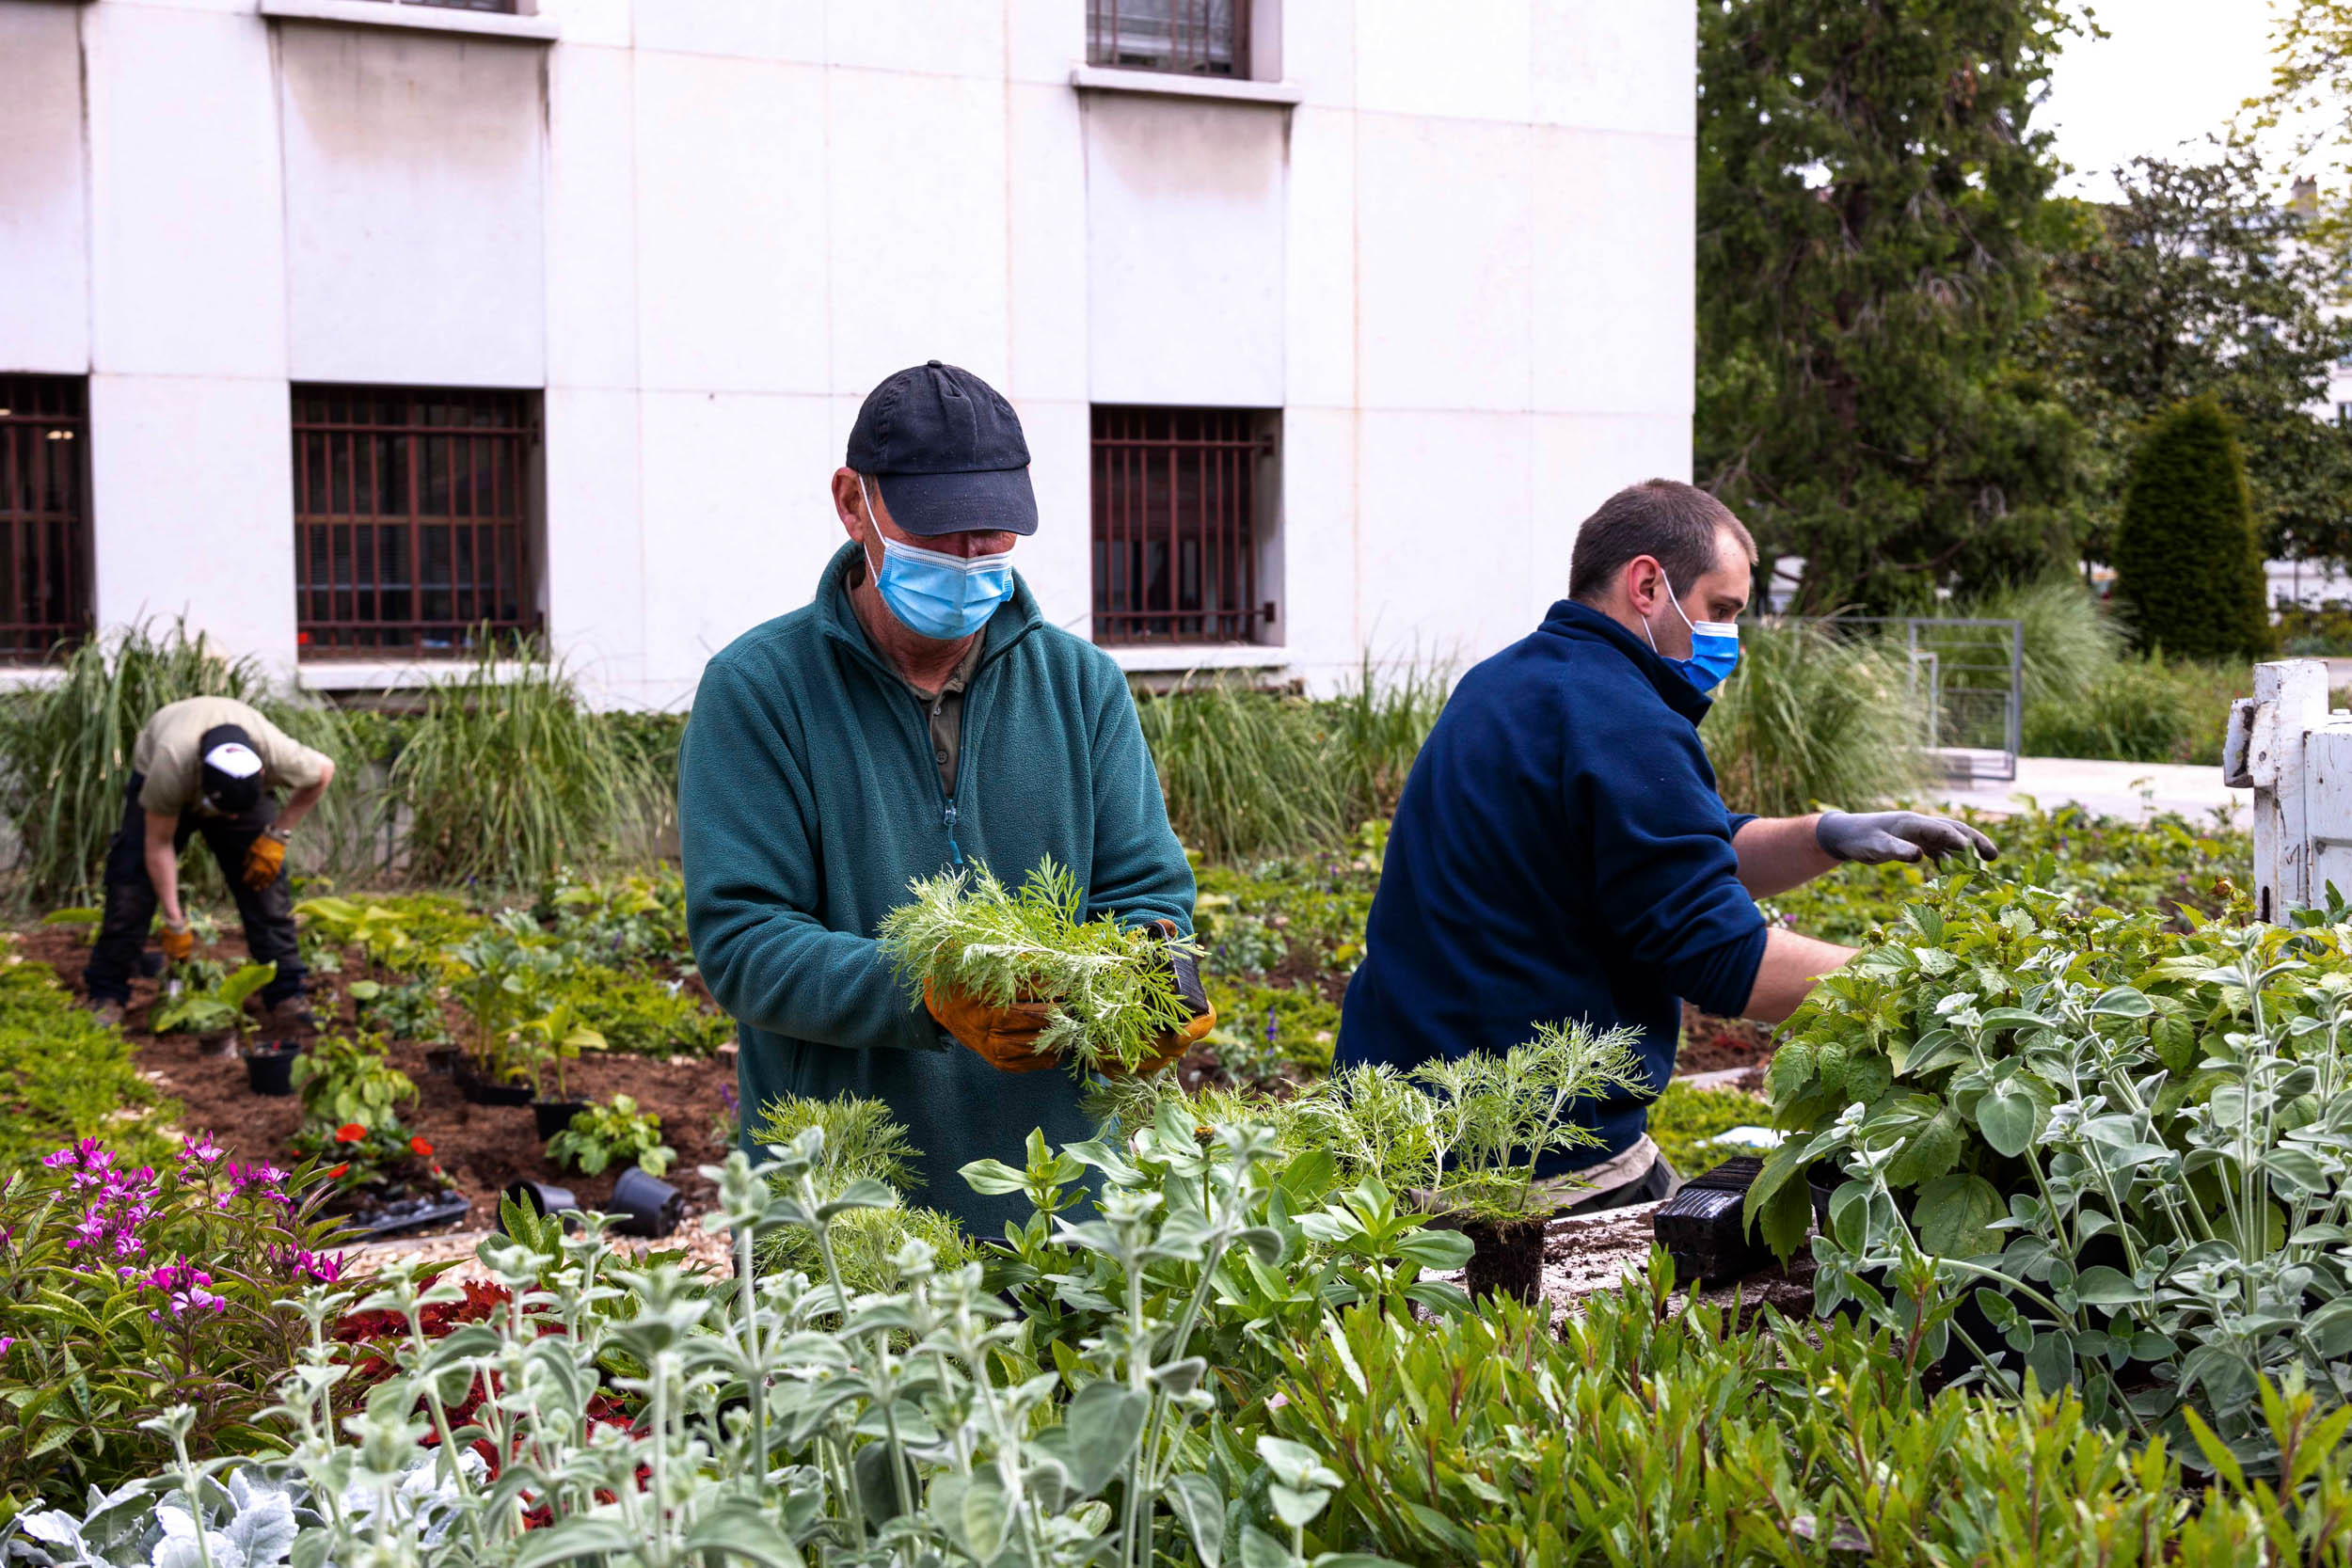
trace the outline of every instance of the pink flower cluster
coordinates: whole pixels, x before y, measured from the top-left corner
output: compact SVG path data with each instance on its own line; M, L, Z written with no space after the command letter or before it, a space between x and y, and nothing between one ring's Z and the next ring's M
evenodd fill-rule
M68 1191L59 1197L78 1199L84 1207L65 1243L93 1262L103 1260L124 1280L135 1278L149 1248L141 1230L165 1200L163 1182L153 1167L120 1168L113 1152L87 1137L42 1158L47 1169L68 1174ZM283 1215L292 1216L297 1204L286 1186L290 1173L271 1164L246 1164L231 1162L207 1132L184 1139L176 1173L181 1187L199 1189L212 1208L224 1212L243 1199L273 1206ZM174 1316L191 1307L219 1311L223 1298L206 1289L213 1281L183 1260L150 1274L146 1286L167 1291ZM331 1283L339 1271L338 1261L298 1247L272 1247L267 1255L293 1278ZM0 1231L0 1246L9 1239Z
M53 1170L72 1170L71 1186L84 1196L86 1206L67 1243L68 1249L93 1248L99 1255L129 1259L145 1254L145 1245L138 1228L152 1213L159 1187L153 1168L117 1169L113 1152L101 1147L95 1139L85 1139L44 1157L42 1165Z
M214 1282L210 1274L190 1264L184 1259L153 1271L146 1282L147 1289L165 1292L167 1311L175 1320L191 1311L207 1310L217 1312L226 1308L226 1298L210 1289ZM165 1314L164 1309L150 1309L150 1319L160 1321Z
M331 1284L340 1282L342 1259L340 1254L315 1252L302 1247L272 1247L268 1255L272 1263L290 1278L298 1282Z

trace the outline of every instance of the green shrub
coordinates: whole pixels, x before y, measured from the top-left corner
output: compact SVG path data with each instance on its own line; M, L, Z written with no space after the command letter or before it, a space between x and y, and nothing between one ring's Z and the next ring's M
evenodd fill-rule
M2195 659L2252 658L2267 653L2274 641L2244 464L2231 419L2210 396L2181 404L2153 421L2132 459L2114 552L2117 597L2130 618L2137 645Z
M914 1168L920 1156L883 1101L846 1094L830 1101L790 1096L766 1103L755 1122L755 1137L763 1148L787 1148L814 1129L822 1135L813 1174L820 1192L842 1192L860 1182L879 1182L896 1196L897 1201L882 1207L846 1211L834 1218L834 1262L852 1291L888 1289L898 1275L892 1258L911 1240L932 1248L942 1268L960 1267L980 1256L952 1215L905 1201L922 1184ZM816 1237L805 1229L785 1227L762 1234L758 1256L762 1272L798 1271L821 1278L826 1266ZM771 1183L778 1197L791 1196L794 1183L780 1177Z
M1869 638L1849 634L1834 623L1795 622L1743 626L1741 667L1723 687L1699 730L1725 801L1735 810L1769 816L1799 815L1826 804L1860 810L1915 790L1921 779L1917 707L1900 663Z
M1753 1149L1719 1148L1713 1139L1735 1127L1766 1125L1771 1113L1759 1098L1734 1088L1701 1089L1678 1079L1672 1081L1647 1112L1647 1131L1666 1159L1685 1178L1700 1174L1737 1154L1753 1153Z
M2232 698L2251 694L2251 666L2170 659L2160 650L2141 656L2127 656L2107 666L2077 693L2051 695L2029 706L2025 713L2023 749L2027 755L2101 758L2147 763L2217 765Z
M410 813L406 845L410 878L428 883L536 889L566 864L598 864L643 850L666 818L671 785L583 704L568 673L533 648L501 660L499 649L485 644L465 674L432 686L390 771L391 789Z
M104 1026L76 1003L49 967L8 953L0 957L0 1172L82 1138L106 1136L131 1160L152 1159L162 1148L160 1126L178 1114L178 1105L159 1100L136 1069L132 1049L120 1031Z
M2027 584L1995 588L1952 610L1966 617L2018 621L2022 629L2021 666L2023 700L2027 708L2040 702L2078 692L2112 665L2128 641L2127 629L2102 610L2084 583L2069 575Z
M292 1081L309 1121L334 1128L356 1124L368 1130L387 1129L397 1122L397 1106L415 1103L419 1094L412 1080L389 1064L382 1041L374 1037L328 1034L312 1040L292 1065Z
M630 1163L653 1177L664 1175L676 1157L674 1149L660 1141L660 1119L657 1115L640 1112L632 1096L616 1093L608 1104L593 1104L574 1116L568 1127L558 1132L546 1146L548 1158L557 1164L595 1177L615 1164Z
M1229 860L1295 850L1336 840L1347 827L1343 782L1332 766L1326 732L1316 706L1303 698L1254 690L1235 678L1210 678L1170 693L1136 697L1138 717L1156 768L1172 826L1182 840L1214 858Z

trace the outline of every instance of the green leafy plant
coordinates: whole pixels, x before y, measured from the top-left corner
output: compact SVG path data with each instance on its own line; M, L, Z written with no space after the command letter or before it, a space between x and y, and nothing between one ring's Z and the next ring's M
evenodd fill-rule
M1183 1028L1191 1019L1155 937L1121 924L1114 914L1085 920L1085 895L1073 875L1048 859L1033 869L1017 892L1008 890L985 865L911 882L912 900L884 915L878 931L884 955L918 991L927 984L1000 1006L1019 1001L1044 1001L1051 1005L1051 1021L1037 1040L1039 1053L1060 1052L1074 1071L1132 1070L1150 1055L1162 1034Z
M834 1261L846 1284L858 1292L887 1289L896 1276L892 1260L910 1240L929 1246L943 1267L960 1267L980 1256L951 1215L906 1201L921 1185L914 1167L920 1156L884 1101L847 1095L827 1101L794 1096L768 1101L755 1126L755 1142L764 1148L793 1148L811 1128L822 1136L815 1170L821 1188L834 1191L878 1182L895 1196L895 1203L849 1210L835 1219ZM812 1233L792 1227L771 1232L762 1243L761 1266L765 1271L821 1273L825 1263ZM790 1196L791 1180L781 1177L771 1182L778 1197Z
M148 1161L163 1153L162 1129L178 1113L177 1103L162 1101L137 1069L132 1049L120 1030L102 1024L60 985L52 967L0 950L0 1169L10 1169L77 1139L104 1135L130 1160Z
M594 1104L574 1116L571 1124L549 1139L547 1150L549 1160L594 1177L615 1164L629 1163L657 1177L665 1173L676 1157L675 1150L660 1142L660 1117L639 1112L633 1097L617 1093L608 1104Z
M1784 1254L1803 1241L1810 1203L1799 1173L1821 1160L1844 1166L1816 1253L1819 1297L1931 1329L1928 1353L1942 1354L1947 1321L1979 1374L2009 1387L2029 1368L2045 1388L2079 1386L2093 1415L2181 1434L2193 1406L2233 1446L2262 1443L2261 1380L2294 1377L2334 1403L2352 1389L2352 979L2351 927L2319 923L2296 930L2228 919L2170 929L2154 911L2073 913L2067 899L2027 882L1981 884L1963 873L1931 889L1880 942L1816 988L1767 1071L1776 1123L1793 1135L1770 1157L1749 1197L1749 1212ZM1975 1334L1950 1316L1963 1296L1983 1315ZM2155 1369L2123 1384L2126 1367Z
M475 1074L491 1083L507 1083L519 1074L528 1056L521 1038L522 1024L538 1015L547 987L564 966L561 956L541 945L526 942L507 928L494 926L443 950L448 989L467 1013L470 1027L467 1049Z
M710 1055L735 1037L735 1022L706 1006L683 982L636 969L626 969L600 962L575 962L550 977L546 995L553 1004L570 1007L577 1019L595 1029L605 1040L600 1048L638 1055Z
M395 1125L397 1106L414 1103L419 1097L414 1082L389 1062L382 1040L368 1035L326 1034L311 1041L292 1065L292 1080L309 1119L334 1127L357 1123L371 1130Z
M2209 394L2179 404L2153 420L2133 456L2115 543L2116 593L2131 618L2137 643L2196 658L2249 658L2267 653L2275 641L2265 600L2261 552L2254 530L2246 471L2233 420Z
M539 1099L565 1100L567 1093L564 1063L578 1059L583 1051L602 1051L608 1047L604 1035L581 1022L574 1006L569 1003L559 1003L548 1013L520 1026L534 1092ZM548 1096L544 1075L551 1069L554 1081L554 1095Z
M273 962L244 965L207 988L189 985L179 993L157 1004L151 1013L149 1027L154 1034L189 1033L203 1036L240 1033L244 1022L244 1002L275 979L277 965Z
M1685 1177L1696 1175L1734 1156L1756 1152L1752 1148L1722 1146L1714 1142L1721 1134L1738 1127L1761 1125L1769 1121L1770 1109L1756 1097L1738 1089L1692 1087L1686 1080L1671 1081L1648 1110L1647 1130L1662 1155Z
M443 1006L444 990L440 982L427 976L390 985L373 980L354 980L345 987L360 1024L389 1038L432 1045L448 1043L450 1037Z

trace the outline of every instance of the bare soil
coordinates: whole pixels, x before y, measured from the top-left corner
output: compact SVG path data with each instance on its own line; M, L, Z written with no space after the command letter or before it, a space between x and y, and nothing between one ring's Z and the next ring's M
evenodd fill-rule
M394 1040L387 1046L389 1060L417 1085L419 1099L397 1113L410 1132L431 1143L435 1157L471 1205L455 1227L482 1228L495 1224L499 1198L509 1183L525 1178L570 1189L584 1208L609 1201L619 1169L592 1178L560 1169L547 1159L530 1108L468 1103L453 1079L428 1070L424 1044ZM137 978L125 1027L139 1068L161 1093L183 1103L182 1130L209 1132L236 1160L284 1162L303 1114L298 1098L258 1096L249 1091L244 1061L208 1053L218 1048L187 1036L152 1036L142 1027L157 997L157 981ZM663 1138L679 1156L665 1178L686 1196L687 1225L711 1205L716 1194L695 1168L723 1159L725 1150L711 1140L712 1124L736 1079L732 1053L711 1059L600 1054L565 1065L567 1096L604 1101L622 1092L660 1119ZM19 938L24 958L49 962L79 998L87 948L79 931L38 927ZM355 1026L342 985L366 974L356 962L340 974L311 976L310 999L322 1026L329 1031ZM245 961L243 943L232 939L199 954L233 963ZM308 1043L311 1031L292 1037Z

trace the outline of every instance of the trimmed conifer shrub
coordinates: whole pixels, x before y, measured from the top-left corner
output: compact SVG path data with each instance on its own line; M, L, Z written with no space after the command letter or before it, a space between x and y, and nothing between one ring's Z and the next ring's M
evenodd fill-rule
M2138 646L2198 659L2252 658L2267 653L2272 638L2264 599L2264 573L2252 522L2244 462L2230 419L2212 397L2183 403L2153 422L2134 457L2114 550L2118 590Z

